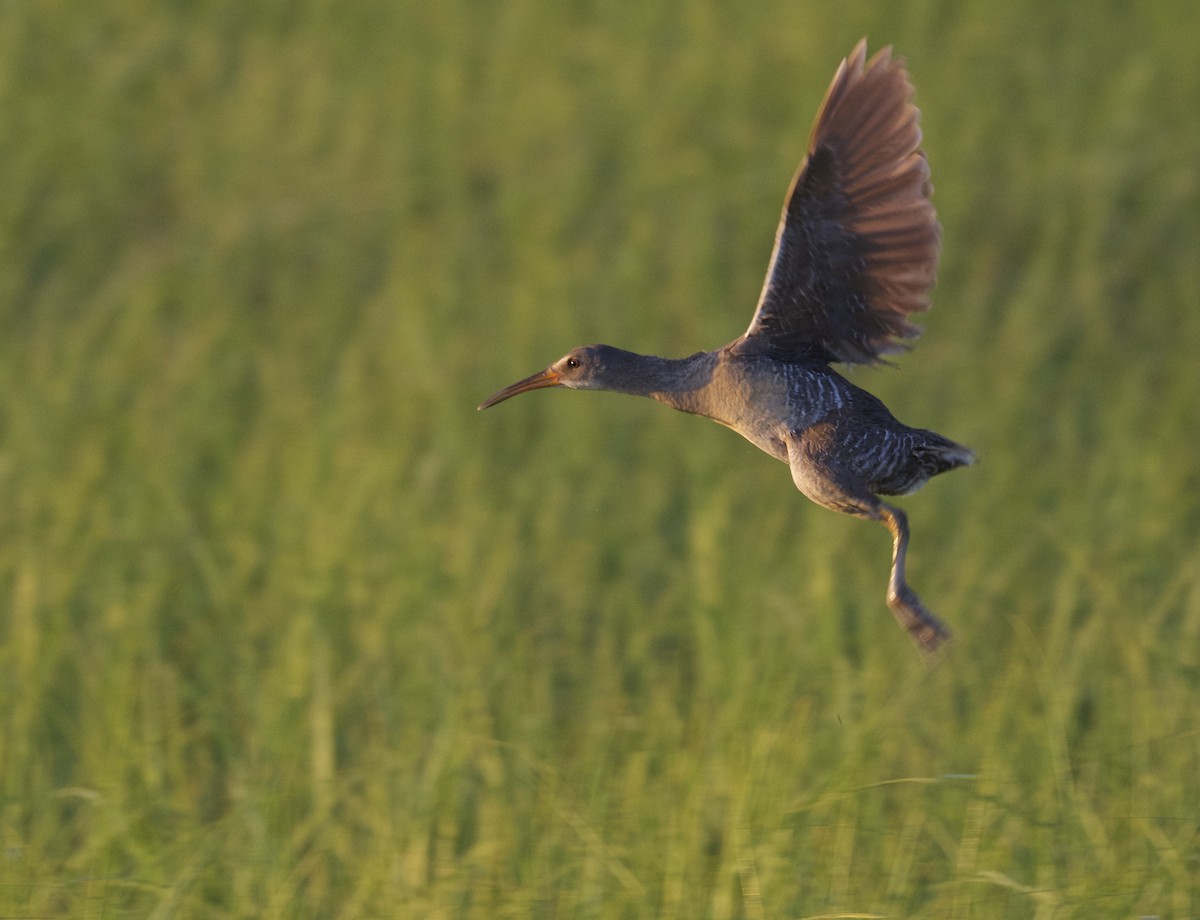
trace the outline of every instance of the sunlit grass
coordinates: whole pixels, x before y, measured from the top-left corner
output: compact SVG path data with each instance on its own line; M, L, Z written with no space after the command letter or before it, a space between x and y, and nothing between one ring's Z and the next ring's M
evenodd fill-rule
M1087 13L1067 4L926 3L915 9L677 4L602 9L564 4L132 4L107 10L15 3L0 11L0 164L0 915L89 917L998 917L1193 916L1200 905L1200 720L1200 362L1200 228L1195 14L1183 4ZM911 580L958 637L939 665L927 672L883 604L889 549L886 531L815 508L794 491L787 469L718 426L614 395L541 393L478 415L481 397L586 341L679 355L720 344L745 328L766 260L778 205L832 68L861 35L895 43L913 70L945 233L943 268L924 342L894 370L854 372L903 417L976 447L982 460L911 497Z

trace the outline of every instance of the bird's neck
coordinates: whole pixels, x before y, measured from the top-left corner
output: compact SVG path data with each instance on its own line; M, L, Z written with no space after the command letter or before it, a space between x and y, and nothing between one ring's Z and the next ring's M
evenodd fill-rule
M683 358L673 359L612 349L603 388L633 395L648 397L682 411L695 412L702 411L701 394L710 382L717 363L717 355L711 352L702 352Z

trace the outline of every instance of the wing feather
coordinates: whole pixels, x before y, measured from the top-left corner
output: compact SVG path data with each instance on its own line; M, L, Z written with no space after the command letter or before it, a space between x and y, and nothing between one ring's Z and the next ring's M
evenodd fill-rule
M867 61L864 39L840 65L815 120L806 155L789 188L768 272L751 326L733 348L743 353L770 353L779 358L862 363L875 363L920 333L907 317L929 308L929 291L935 279L941 232L932 203L928 164L920 145L919 111L911 102L913 90L903 63L886 47Z

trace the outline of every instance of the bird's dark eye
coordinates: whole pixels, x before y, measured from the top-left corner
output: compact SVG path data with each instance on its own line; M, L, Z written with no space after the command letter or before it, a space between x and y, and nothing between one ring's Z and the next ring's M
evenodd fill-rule
M566 363L568 368L573 369L577 369L580 365L579 360L573 357L569 357Z

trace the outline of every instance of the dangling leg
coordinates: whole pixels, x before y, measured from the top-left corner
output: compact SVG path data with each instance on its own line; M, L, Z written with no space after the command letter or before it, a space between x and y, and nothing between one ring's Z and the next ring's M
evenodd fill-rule
M832 510L882 522L893 536L893 559L887 594L888 605L901 626L927 655L933 653L950 635L949 630L924 606L905 580L905 567L909 535L906 517L901 510L882 501L848 469L834 460L832 425L817 425L787 439L788 457L796 487L814 502Z
M950 633L943 623L924 606L905 580L905 566L909 534L906 517L901 510L876 499L877 515L893 535L893 560L887 595L887 603L900 624L927 655L935 652L942 643L950 638Z

